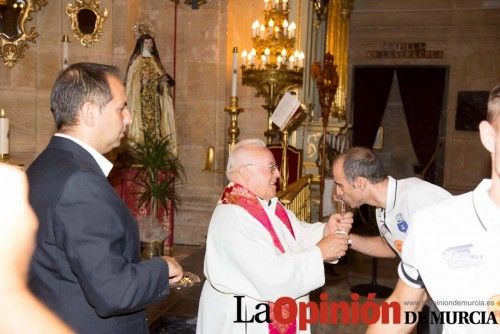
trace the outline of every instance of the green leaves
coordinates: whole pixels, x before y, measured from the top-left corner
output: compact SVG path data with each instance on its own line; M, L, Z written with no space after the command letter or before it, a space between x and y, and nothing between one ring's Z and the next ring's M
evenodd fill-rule
M167 210L169 200L173 201L175 209L181 204L181 198L176 192L176 187L184 182L185 178L185 171L178 157L174 155L170 149L170 135L158 138L154 134L144 131L144 142L130 145L132 157L138 165L139 171L136 175L134 181L143 189L140 193L138 200L139 205L151 205L155 207L159 204Z

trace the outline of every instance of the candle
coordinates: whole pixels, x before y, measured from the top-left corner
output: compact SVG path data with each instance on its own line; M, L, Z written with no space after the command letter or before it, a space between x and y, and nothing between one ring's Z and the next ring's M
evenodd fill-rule
M286 59L287 53L286 49L284 47L281 52L281 56L282 55L284 59Z
M288 0L282 0L282 6L283 10L286 10L287 8L287 4Z
M264 10L268 10L269 8L269 0L264 0Z
M9 119L5 117L5 114L4 109L1 109L0 114L0 155L5 155L9 154Z
M289 68L292 69L293 69L293 68L295 65L295 58L292 54L289 58Z
M288 19L285 19L282 24L284 33L284 36L287 37L288 33L288 28L289 24L287 20Z
M277 58L277 62L278 70L281 66L282 60L282 56L280 55L278 55Z
M260 25L259 21L257 20L252 23L252 37L256 37L258 34L258 29Z
M269 34L272 34L274 29L274 22L271 18L268 23L269 29Z
M248 55L247 51L245 50L244 49L241 55L242 60L243 62L243 66L247 65L246 64L247 59Z
M62 44L62 70L66 69L68 67L69 63L68 57L69 51L68 52L69 42L69 38L67 35L63 35Z
M303 51L301 51L298 56L298 66L303 68L304 64L305 55Z
M259 33L260 38L265 39L265 26L262 24L261 23L259 30L260 28L260 35Z
M237 76L238 56L238 51L237 47L234 47L233 50L232 69L232 75L231 96L236 97L237 95Z
M296 25L294 22L291 22L288 29L289 31L289 38L293 38L295 37L295 33Z

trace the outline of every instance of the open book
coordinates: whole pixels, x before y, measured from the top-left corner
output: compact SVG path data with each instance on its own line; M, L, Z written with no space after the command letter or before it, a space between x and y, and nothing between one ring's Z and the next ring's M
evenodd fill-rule
M286 92L278 104L276 108L271 117L271 121L279 127L282 132L286 127L292 118L296 114L301 114L296 112L300 106L300 102L295 95L293 95L288 92Z

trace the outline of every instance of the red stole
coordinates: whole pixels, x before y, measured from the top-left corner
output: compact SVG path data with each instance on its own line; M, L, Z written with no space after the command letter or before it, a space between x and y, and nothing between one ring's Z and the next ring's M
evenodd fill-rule
M285 252L284 248L279 239L266 212L258 200L256 195L237 183L230 183L224 190L218 204L231 204L240 206L256 219L271 235L275 247L279 249L281 253ZM296 323L295 321L290 324L283 324L274 320L274 303L269 302L272 322L268 325L270 334L293 334L297 332ZM275 212L276 216L280 219L295 239L294 232L291 224L285 209L281 203L277 202ZM288 318L288 307L287 303L283 309L283 317Z

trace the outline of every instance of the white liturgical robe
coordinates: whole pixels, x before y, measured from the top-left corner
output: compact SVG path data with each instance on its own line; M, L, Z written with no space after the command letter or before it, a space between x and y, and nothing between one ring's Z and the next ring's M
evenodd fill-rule
M260 303L274 302L281 297L290 297L299 302L308 301L308 292L324 285L325 280L322 254L316 244L323 236L323 223L310 224L299 221L291 211L286 210L294 232L295 238L280 219L275 214L277 198L273 198L270 202L259 200L267 214L285 251L283 254L274 244L271 235L261 223L240 206L231 204L218 205L214 211L208 230L204 268L206 279L200 299L197 328L197 333L225 333L230 334L245 333L260 334L268 333L268 322L260 323L255 322L235 323L236 319L247 320L264 310L264 306L257 307ZM234 296L240 296L241 312L237 313L238 299ZM310 333L308 329L298 333Z

